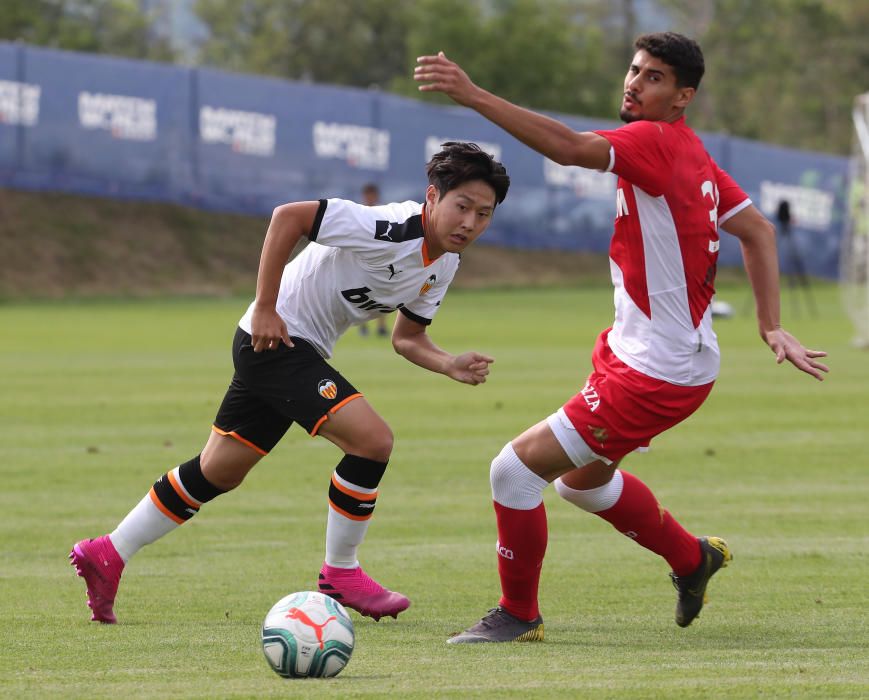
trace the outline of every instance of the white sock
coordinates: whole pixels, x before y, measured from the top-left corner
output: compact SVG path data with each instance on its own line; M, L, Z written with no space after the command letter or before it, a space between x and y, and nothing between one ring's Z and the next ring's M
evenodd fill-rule
M337 512L329 506L327 520L325 561L327 565L347 569L355 568L360 565L357 556L358 549L364 539L371 520L359 521L354 521Z
M327 518L325 563L330 566L350 569L360 566L357 556L358 549L366 535L377 494L377 488L365 488L352 483L339 476L336 471L332 476L332 489L337 488L346 494L357 494L366 498L353 499L358 508L370 501L373 507L364 509L363 519L353 519L337 511L330 499Z
M594 489L582 490L573 489L564 484L562 478L558 478L554 483L556 491L562 498L591 513L596 513L611 508L618 500L623 490L623 478L620 470L616 469L612 479L608 483Z
M144 546L153 542L181 526L163 514L156 506L148 493L118 525L114 531L109 535L111 542L125 563Z

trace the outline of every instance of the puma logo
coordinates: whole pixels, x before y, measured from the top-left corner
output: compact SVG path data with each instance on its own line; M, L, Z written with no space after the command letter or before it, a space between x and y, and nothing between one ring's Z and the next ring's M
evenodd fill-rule
M334 615L329 617L321 624L316 623L303 611L295 607L291 607L285 617L297 620L303 624L312 628L314 631L319 644L319 649L324 650L323 635L323 631L330 621L337 619Z

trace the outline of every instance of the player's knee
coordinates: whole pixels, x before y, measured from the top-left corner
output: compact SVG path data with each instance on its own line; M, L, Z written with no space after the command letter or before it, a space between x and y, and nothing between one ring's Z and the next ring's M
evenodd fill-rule
M492 490L493 499L500 504L512 508L523 509L533 509L542 502L542 492L548 482L536 474L523 463L516 453L511 443L507 443L501 451L492 461L490 471L490 482Z
M388 462L394 445L394 436L389 426L384 423L379 429L368 431L356 449L350 450L353 453L371 460L382 462Z
M241 484L250 470L256 464L231 462L222 459L218 456L203 452L200 458L202 475L207 481L223 491L233 490Z
M508 448L512 449L509 442L491 462L490 469L490 483L493 493L497 493L501 491L508 485L511 471L510 466L509 452Z
M557 494L565 500L588 512L597 513L611 508L620 498L623 488L623 475L621 471L616 469L609 480L602 484L595 481L587 485L581 482L570 485L566 484L563 477L553 481Z

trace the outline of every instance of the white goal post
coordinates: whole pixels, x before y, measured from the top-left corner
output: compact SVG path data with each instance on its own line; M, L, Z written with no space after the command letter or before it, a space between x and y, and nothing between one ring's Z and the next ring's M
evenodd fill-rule
M851 164L850 181L848 193L848 214L840 254L840 281L843 303L855 327L854 345L869 349L869 92L855 98L853 110L854 143Z

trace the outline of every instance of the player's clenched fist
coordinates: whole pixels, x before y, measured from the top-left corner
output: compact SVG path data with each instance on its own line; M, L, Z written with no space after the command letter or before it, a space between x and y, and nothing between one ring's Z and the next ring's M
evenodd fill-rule
M455 356L451 359L447 368L446 374L453 379L460 382L473 385L477 385L485 382L490 371L488 366L494 362L494 358L474 352L468 352L463 354Z

